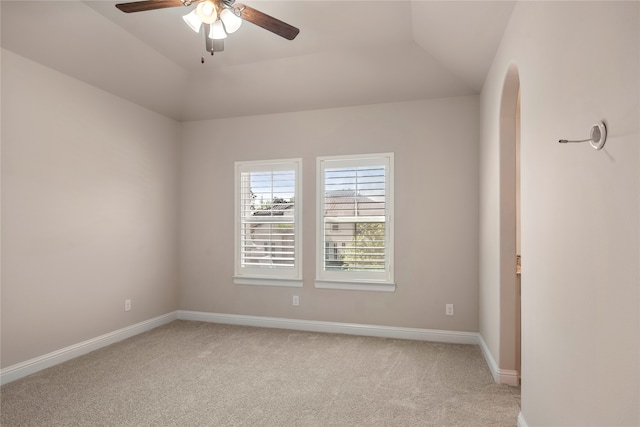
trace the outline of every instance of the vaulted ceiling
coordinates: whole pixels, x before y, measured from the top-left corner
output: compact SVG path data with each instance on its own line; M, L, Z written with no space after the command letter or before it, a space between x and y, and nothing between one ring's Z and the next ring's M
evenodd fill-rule
M116 1L3 1L1 5L1 47L177 120L195 120L465 95L479 93L514 6L513 1L471 1L289 0L283 1L237 0L299 28L301 33L290 42L248 22L225 40L225 50L201 60L204 50L204 36L190 30L180 18L190 10L182 7L127 14L115 8Z

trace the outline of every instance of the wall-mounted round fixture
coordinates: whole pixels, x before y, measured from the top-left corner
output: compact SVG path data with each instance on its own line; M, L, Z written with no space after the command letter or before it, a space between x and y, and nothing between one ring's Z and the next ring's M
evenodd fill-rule
M591 129L591 135L590 133L591 138L590 143L593 148L597 150L602 149L606 141L607 133L606 125L602 121L601 123L594 124Z
M600 122L593 125L591 129L590 138L581 140L572 140L562 139L557 142L562 143L576 143L589 142L593 148L597 150L601 150L604 146L606 141L607 135L607 131L606 126L604 122Z

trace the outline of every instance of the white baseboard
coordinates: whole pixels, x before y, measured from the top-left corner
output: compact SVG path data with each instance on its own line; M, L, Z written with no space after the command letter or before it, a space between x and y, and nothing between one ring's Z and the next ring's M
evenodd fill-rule
M489 350L487 345L482 336L483 335L479 335L479 345L492 375L495 383L499 383L498 366L490 351Z
M519 372L515 370L498 369L499 384L504 384L515 387L519 386L520 382L520 377Z
M519 385L519 371L502 369L499 368L488 347L481 334L478 334L479 338L479 345L495 382L499 384L504 384L516 387Z
M522 414L522 412L521 411L518 415L517 422L517 427L528 427L528 425L525 420Z
M177 313L178 319L226 324L295 330L368 336L403 339L477 345L479 344L479 334L474 332L465 332L384 326L305 320L226 314L179 310Z
M171 322L177 319L176 311L120 329L85 341L8 367L0 370L0 384L5 384L31 374L77 357L122 340Z

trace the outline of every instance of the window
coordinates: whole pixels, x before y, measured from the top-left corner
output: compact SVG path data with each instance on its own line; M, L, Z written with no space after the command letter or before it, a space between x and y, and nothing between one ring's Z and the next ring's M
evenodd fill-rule
M318 223L317 234L316 287L321 288L394 291L393 270L393 153L372 155L337 157L323 157L317 159L317 191Z
M239 284L302 287L301 248L301 159L253 162L235 162L235 169L235 266L234 283Z

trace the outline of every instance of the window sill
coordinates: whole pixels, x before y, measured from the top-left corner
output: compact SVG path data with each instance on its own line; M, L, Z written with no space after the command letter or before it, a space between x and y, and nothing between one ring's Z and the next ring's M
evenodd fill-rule
M319 289L355 290L364 291L395 292L396 288L395 283L382 282L366 281L359 282L351 281L348 282L344 281L322 280L315 280L315 287Z
M298 288L303 286L303 281L299 279L283 278L279 277L275 277L271 278L263 277L259 278L255 277L251 277L233 276L234 284L239 285L271 286L278 287L298 287Z

